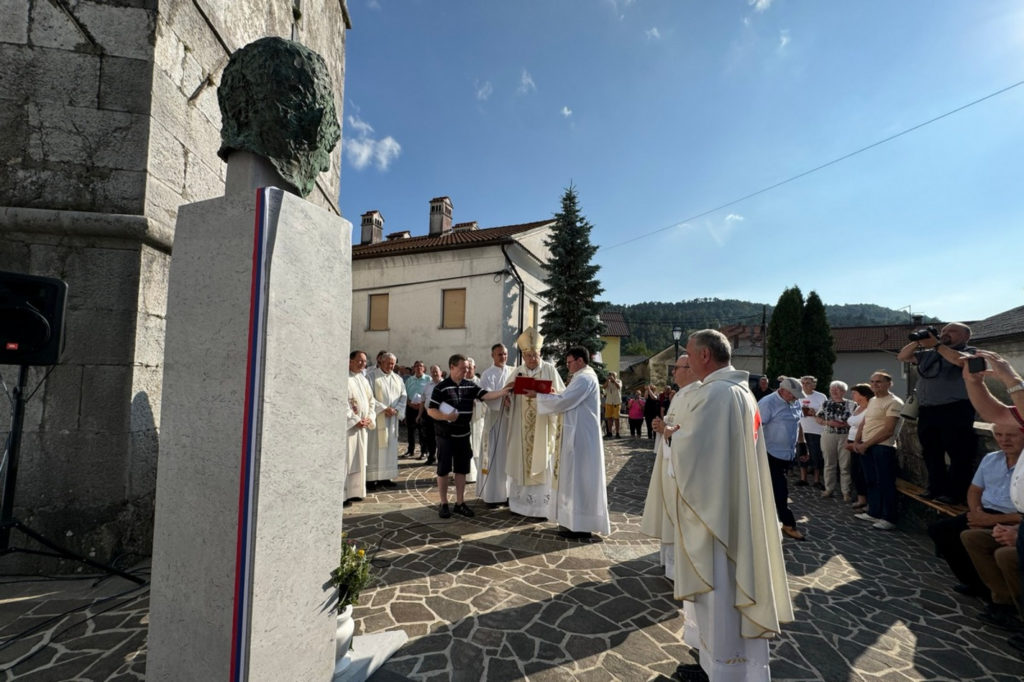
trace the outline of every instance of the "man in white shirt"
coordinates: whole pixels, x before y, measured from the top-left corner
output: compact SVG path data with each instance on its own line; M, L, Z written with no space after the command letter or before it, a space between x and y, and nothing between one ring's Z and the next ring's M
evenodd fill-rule
M509 495L506 468L506 461L509 411L506 405L507 399L484 401L487 408L483 429L487 446L479 455L480 469L477 487L477 496L493 508L507 503ZM492 366L483 372L480 381L481 387L488 391L495 391L504 387L508 382L515 368L507 364L508 350L502 343L496 343L491 347Z
M808 474L810 472L816 487L823 488L820 482L821 472L824 466L824 461L821 446L821 437L824 431L824 426L818 423L816 416L823 406L827 399L825 395L815 389L817 379L809 375L805 375L799 379L802 389L802 395L797 395L803 415L800 420L800 424L806 445L808 458L806 462L800 462L800 479L795 485L802 486L809 485Z
M350 505L352 501L362 500L366 494L366 473L368 442L368 434L373 433L376 417L375 402L369 384L362 373L365 368L367 358L363 351L355 350L350 353L348 387L349 404L351 409L347 410L347 449L344 500L344 506Z
M396 363L396 357L393 353L387 352L380 357L378 368L370 382L376 406L376 432L370 436L367 460L367 474L368 488L391 487L395 485L392 480L398 473L399 433L399 421L404 420L407 396L404 382L394 370Z

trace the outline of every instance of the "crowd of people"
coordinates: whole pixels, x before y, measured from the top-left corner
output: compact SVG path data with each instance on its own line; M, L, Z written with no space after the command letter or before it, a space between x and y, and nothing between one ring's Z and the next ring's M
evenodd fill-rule
M585 348L570 348L565 358L570 378L567 386L552 363L541 360L542 336L531 326L516 341L524 363L518 367L508 366L508 348L497 342L491 349L492 365L478 377L474 360L456 352L448 359L447 370L416 360L403 371L393 353L382 351L368 370L366 353L357 349L350 354L348 436L347 440L345 506L363 500L367 491L394 486L400 452L436 469L440 518L476 515L465 496L466 483L476 482L477 497L491 508L505 506L514 514L557 522L561 535L579 540L610 531L605 480L600 385ZM450 505L448 488L454 479L455 503ZM405 444L400 443L399 423L404 421Z
M816 376L764 378L750 386L747 373L732 368L729 340L712 329L692 334L667 386L642 385L627 392L614 372L600 383L584 348L567 352L568 382L539 354L544 340L531 327L516 340L524 364L508 366L508 349L499 343L492 347L492 365L477 378L473 360L454 353L446 370L415 361L402 378L393 353L380 352L375 366L366 371L366 354L354 350L350 359L349 447L346 504L362 499L368 489L391 486L397 473L399 421L406 420L406 455L436 467L440 518L475 515L465 496L465 483L476 479L477 497L492 508L507 505L513 514L556 522L563 536L575 538L610 532L602 439L618 438L623 415L633 439L654 439L655 459L641 528L662 541L661 561L687 611L685 640L700 650L700 664L676 671L678 679L706 679L741 671L742 679L767 679L767 642L792 615L781 552L781 539L806 540L788 500L790 480L849 506L851 516L882 532L898 530L897 440L901 418L913 418L911 407L918 403L918 436L929 476L925 497L948 505L966 504L967 512L932 524L928 531L957 581L952 589L986 600L979 619L1001 628L1019 631L1008 642L1024 655L1024 623L1021 619L1024 535L1017 532L1024 510L1024 474L1014 469L1024 445L1024 380L1002 357L968 345L971 329L957 322L919 334L899 352L902 360L917 365L916 393L906 403L892 392L893 377L881 369L859 384L831 381L827 395L817 390ZM975 465L974 415L993 424L998 448ZM989 374L1005 384L1014 406L995 399L982 379ZM455 480L455 505L448 504L449 475Z

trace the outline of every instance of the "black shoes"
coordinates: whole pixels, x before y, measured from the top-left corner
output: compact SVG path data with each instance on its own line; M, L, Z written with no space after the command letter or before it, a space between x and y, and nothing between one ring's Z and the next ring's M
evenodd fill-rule
M698 663L692 664L680 664L672 675L671 679L683 682L707 682L710 678Z
M434 455L429 455L425 461L423 466L428 466L435 465L436 463L436 459Z
M385 481L380 481L379 480L378 485L382 487L391 488L396 487L397 484L390 480L383 480Z
M463 503L456 503L453 509L454 513L456 513L466 517L474 517L475 514L469 506L463 502Z
M808 486L809 484L807 480L802 479L795 482L794 486Z
M985 609L978 614L978 618L985 623L1004 630L1018 632L1024 630L1024 624L1017 614L1016 607L1010 604L1001 604L989 603Z
M440 506L439 517L443 519L447 519L451 517L452 513L450 509L448 504L443 504Z
M558 534L565 539L582 540L589 540L593 538L592 532L576 532L564 527L559 527Z
M952 588L955 592L967 596L988 599L990 598L990 594L987 588L983 588L976 586L963 583L957 583Z

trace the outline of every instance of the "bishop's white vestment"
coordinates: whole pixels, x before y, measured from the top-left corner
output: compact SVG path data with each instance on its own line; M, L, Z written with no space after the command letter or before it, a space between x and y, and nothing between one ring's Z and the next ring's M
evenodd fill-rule
M596 532L608 535L610 531L602 434L600 389L596 372L588 364L572 375L564 392L560 394L537 394L537 415L562 413L563 419L558 468L554 471L556 492L554 521L574 532Z
M509 502L510 511L528 517L554 518L554 504L553 485L560 443L561 415L554 413L541 415L537 414L536 399L523 395L510 394L511 403L507 444L506 471L508 476ZM552 382L552 393L564 392L565 385L553 364L541 361L535 369L530 369L524 365L519 367L510 378L510 383L520 376Z
M756 404L747 384L748 373L728 366L715 371L685 397L679 430L671 436L672 467L675 475L675 563L674 596L692 602L699 636L700 664L713 682L731 682L735 680L770 680L767 639L780 633L780 623L792 621L793 616L767 461Z
M349 407L347 417L347 451L344 500L355 498L364 498L366 494L366 472L369 435L374 434L376 416L375 403L369 383L361 372L349 372L348 384ZM356 425L364 418L370 418L370 426L362 429Z
M505 502L509 496L506 469L506 459L508 411L504 406L504 397L483 402L487 409L484 417L483 432L487 445L479 454L474 449L474 457L479 459L479 469L477 485L477 497L486 503L495 504ZM481 374L479 385L489 392L499 390L506 385L515 368L508 365L500 367L493 365Z
M377 372L371 382L371 386L375 402L376 422L375 430L369 435L368 443L366 481L390 480L398 476L399 428L399 422L404 419L407 397L404 383L397 373ZM385 416L384 410L389 407L397 411L393 416Z

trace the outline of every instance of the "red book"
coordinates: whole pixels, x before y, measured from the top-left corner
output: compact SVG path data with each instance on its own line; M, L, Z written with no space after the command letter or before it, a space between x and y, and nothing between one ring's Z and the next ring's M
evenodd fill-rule
M541 380L523 376L517 376L514 385L514 394L519 395L525 394L527 390L532 390L538 393L551 393L552 389L552 382L547 380Z

